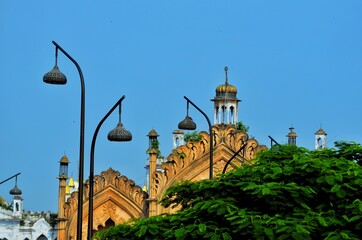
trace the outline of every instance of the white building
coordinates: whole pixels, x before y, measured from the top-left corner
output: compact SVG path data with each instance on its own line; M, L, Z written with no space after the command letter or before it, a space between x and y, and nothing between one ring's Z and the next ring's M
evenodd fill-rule
M56 240L56 235L55 228L48 223L53 221L50 212L46 213L30 212L25 213L23 210L23 200L21 196L22 192L16 185L9 193L14 196L12 200L11 204L7 204L1 197L0 199L1 203L0 210L0 240Z

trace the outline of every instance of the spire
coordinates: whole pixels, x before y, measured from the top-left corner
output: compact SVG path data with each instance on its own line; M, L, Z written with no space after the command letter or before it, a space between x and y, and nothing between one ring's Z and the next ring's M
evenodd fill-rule
M226 77L225 82L226 87L228 84L228 68L226 65L225 68L224 67Z

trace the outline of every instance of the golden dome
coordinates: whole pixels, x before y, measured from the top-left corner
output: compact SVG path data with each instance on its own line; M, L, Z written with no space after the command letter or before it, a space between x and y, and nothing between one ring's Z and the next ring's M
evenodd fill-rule
M236 95L237 91L236 87L232 86L233 85L228 84L228 68L227 66L224 68L226 76L225 83L226 84L220 85L216 88L216 94L221 93L235 93Z
M235 86L231 85L230 86L227 82L223 85L219 85L216 89L216 93L237 93L237 90Z
M288 133L287 137L297 137L297 134L295 132L292 132Z
M151 137L155 137L159 136L155 130L156 129L152 129L147 136Z
M236 96L237 94L237 88L234 86L229 84L228 81L228 77L227 70L228 72L228 67L225 67L225 73L226 75L225 84L224 84L217 86L216 91L216 95L214 99L212 99L212 101L216 101L228 99L229 100L234 100L239 101Z

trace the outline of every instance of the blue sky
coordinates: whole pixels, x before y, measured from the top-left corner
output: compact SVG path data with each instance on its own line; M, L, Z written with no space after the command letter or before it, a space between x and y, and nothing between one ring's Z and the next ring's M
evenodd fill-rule
M321 125L327 133L328 147L338 140L362 141L362 113L361 109L362 67L362 0L339 1L242 0L126 1L19 1L0 1L0 64L1 68L0 93L1 125L0 144L0 181L20 172L17 185L23 192L25 210L57 211L58 173L60 159L65 153L71 162L68 173L76 179L78 174L80 103L79 76L75 66L60 52L58 66L68 79L67 86L44 85L42 76L53 68L55 47L50 41L55 40L77 61L83 70L86 88L85 176L89 175L89 154L92 137L97 124L122 95L127 95L122 105L122 123L133 135L133 141L126 143L108 142L106 138L108 132L115 127L118 117L116 112L109 117L99 132L95 153L95 174L112 167L132 179L139 185L145 184L146 150L148 146L147 134L153 127L158 132L162 154L167 156L172 150L172 133L186 114L185 94L213 119L213 104L210 100L215 96L215 88L225 81L224 65L229 67L229 83L237 87L239 100L239 119L250 127L250 132L260 143L269 146L268 135L285 144L289 126L293 125L298 135L297 144L310 149L314 148L314 133ZM199 130L207 130L207 123L201 114L191 107L190 114L197 124ZM15 185L13 180L0 185L0 195L10 202L9 190Z

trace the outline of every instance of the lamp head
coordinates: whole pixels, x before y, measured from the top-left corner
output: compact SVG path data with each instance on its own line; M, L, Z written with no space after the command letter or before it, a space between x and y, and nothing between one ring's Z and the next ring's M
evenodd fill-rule
M57 65L55 65L53 69L49 72L47 73L43 76L43 80L45 83L54 84L62 85L66 84L67 80L66 76L60 71Z
M21 195L22 193L22 192L17 186L16 184L14 187L14 188L9 191L10 194L13 195Z
M187 115L183 121L182 121L178 124L178 128L184 130L195 130L196 128L196 124L192 119L192 118Z
M108 133L108 137L107 135L109 141L119 141L117 142L131 141L132 139L132 135L129 131L124 128L122 123L120 121L115 128Z

